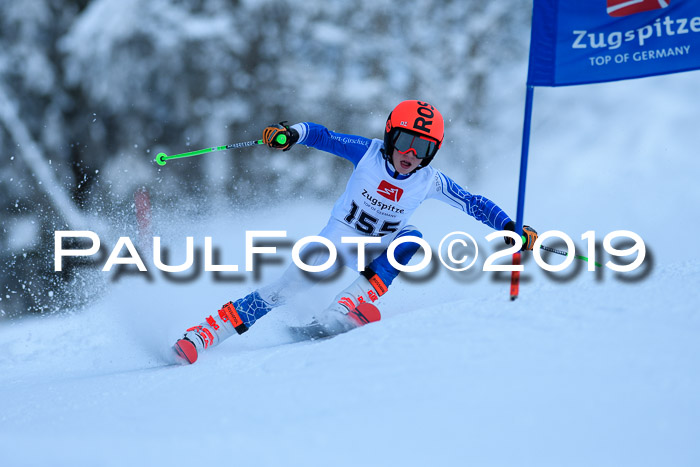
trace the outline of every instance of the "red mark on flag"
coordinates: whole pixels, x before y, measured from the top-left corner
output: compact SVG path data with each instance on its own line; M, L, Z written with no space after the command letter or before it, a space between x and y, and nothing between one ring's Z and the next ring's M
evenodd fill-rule
M607 0L607 12L610 16L617 17L621 17L668 7L671 0Z

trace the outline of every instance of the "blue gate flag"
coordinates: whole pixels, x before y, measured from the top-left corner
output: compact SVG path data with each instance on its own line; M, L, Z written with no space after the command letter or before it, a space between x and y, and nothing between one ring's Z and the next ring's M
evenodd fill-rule
M563 86L620 80L700 69L700 0L534 0L528 77L527 84L533 86Z

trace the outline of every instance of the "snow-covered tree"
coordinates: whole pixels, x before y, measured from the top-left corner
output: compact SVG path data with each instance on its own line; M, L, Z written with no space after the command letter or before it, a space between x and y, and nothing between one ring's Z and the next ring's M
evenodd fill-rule
M133 192L146 186L156 206L165 209L177 200L197 212L251 203L251 190L276 197L303 196L333 197L350 168L339 159L302 148L281 154L255 149L176 161L161 169L152 162L157 152L173 153L258 138L264 125L280 121L316 121L339 131L381 138L386 114L402 99L419 98L433 102L448 120L444 156L435 161L443 167L466 167L474 178L490 141L495 78L525 62L530 2L507 0L492 2L447 0L442 2L373 0L331 1L119 0L1 2L0 7L0 88L47 170L40 172L30 162L9 122L0 123L0 209L2 213L0 289L9 290L16 304L0 303L6 313L47 310L60 300L24 293L31 274L37 289L73 279L56 275L45 265L52 256L52 232L71 223L71 209L88 218L108 218L115 230L133 228ZM63 193L71 207L54 199ZM47 172L56 185L46 188Z

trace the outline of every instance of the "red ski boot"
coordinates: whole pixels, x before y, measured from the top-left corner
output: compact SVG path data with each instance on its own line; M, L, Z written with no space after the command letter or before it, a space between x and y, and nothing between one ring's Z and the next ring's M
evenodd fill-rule
M379 321L381 318L381 313L377 307L370 303L361 303L352 310L349 311L347 316L351 318L358 326L362 326L370 323Z
M173 347L178 356L185 360L189 364L195 363L198 357L198 353L195 344L186 337L178 340Z

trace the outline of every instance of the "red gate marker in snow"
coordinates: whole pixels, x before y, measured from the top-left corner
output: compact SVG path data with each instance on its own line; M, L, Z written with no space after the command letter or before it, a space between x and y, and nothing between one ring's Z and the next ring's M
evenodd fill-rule
M511 279L510 296L511 301L515 300L518 296L519 292L519 287L520 271L514 270L511 275ZM513 260L512 262L513 266L518 266L521 262L521 253L519 252L513 255Z

